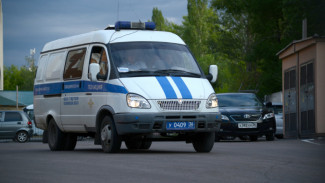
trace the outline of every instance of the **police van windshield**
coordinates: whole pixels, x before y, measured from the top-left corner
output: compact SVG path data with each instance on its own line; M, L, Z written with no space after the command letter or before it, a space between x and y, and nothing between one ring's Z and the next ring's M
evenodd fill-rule
M182 76L197 77L201 77L201 72L196 62L186 46L177 44L168 43L146 42L135 42L131 43L129 42L127 43L117 43L111 44L111 48L112 60L118 71L121 77L153 76L165 75L174 76Z

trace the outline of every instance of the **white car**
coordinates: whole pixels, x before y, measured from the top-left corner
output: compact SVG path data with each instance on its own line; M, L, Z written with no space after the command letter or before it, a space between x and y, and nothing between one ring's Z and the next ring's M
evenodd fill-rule
M278 139L282 139L284 137L283 132L283 104L281 103L274 103L276 102L272 103L272 108L273 108L276 120L276 131L275 135Z
M33 104L26 106L23 110L29 117L32 121L33 135L36 136L41 136L43 135L43 131L45 131L41 129L36 127L34 120L34 108Z

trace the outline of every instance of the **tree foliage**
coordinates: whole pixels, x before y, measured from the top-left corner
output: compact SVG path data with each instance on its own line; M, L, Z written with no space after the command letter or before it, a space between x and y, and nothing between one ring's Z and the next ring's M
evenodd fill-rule
M274 92L281 91L282 85L282 65L276 54L292 41L301 39L302 33L302 20L307 17L308 27L308 36L312 36L316 33L325 36L325 15L323 12L325 5L325 1L321 0L252 0L188 0L188 15L183 17L182 25L176 25L167 21L158 8L154 8L152 20L159 24L158 30L165 30L173 32L179 35L187 44L206 74L210 64L217 64L219 68L218 82L214 86L216 92L235 92L239 90L257 90L260 97Z
M36 67L34 63L34 58L28 57L26 57L27 65L28 66L23 66L19 68L17 66L13 65L9 67L4 67L4 90L16 90L16 86L18 86L18 89L22 91L33 91L34 78L36 73Z

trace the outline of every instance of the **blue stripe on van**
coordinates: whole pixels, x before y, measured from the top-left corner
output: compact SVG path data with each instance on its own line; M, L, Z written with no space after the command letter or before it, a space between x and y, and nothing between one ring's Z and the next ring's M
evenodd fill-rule
M177 86L181 94L183 99L192 99L192 96L188 88L181 77L172 77L173 80Z
M105 92L120 93L125 94L129 92L123 86L115 85L107 83L94 82L90 81L68 81L66 82L60 82L56 83L44 84L35 85L34 88L34 95L52 95L64 93L89 92Z
M158 81L164 92L167 99L177 99L177 96L173 88L167 78L162 76L156 76L156 78Z

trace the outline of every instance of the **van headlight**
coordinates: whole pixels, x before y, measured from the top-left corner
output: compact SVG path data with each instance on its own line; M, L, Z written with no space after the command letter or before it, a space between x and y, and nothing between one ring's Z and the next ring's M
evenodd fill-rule
M208 98L206 105L206 108L214 108L218 107L218 101L217 97L215 93L211 94Z
M263 120L269 119L274 117L274 113L268 113L263 116Z
M128 106L132 108L133 108L150 109L151 107L151 106L147 100L143 97L139 95L135 94L127 94L127 97L126 98Z

